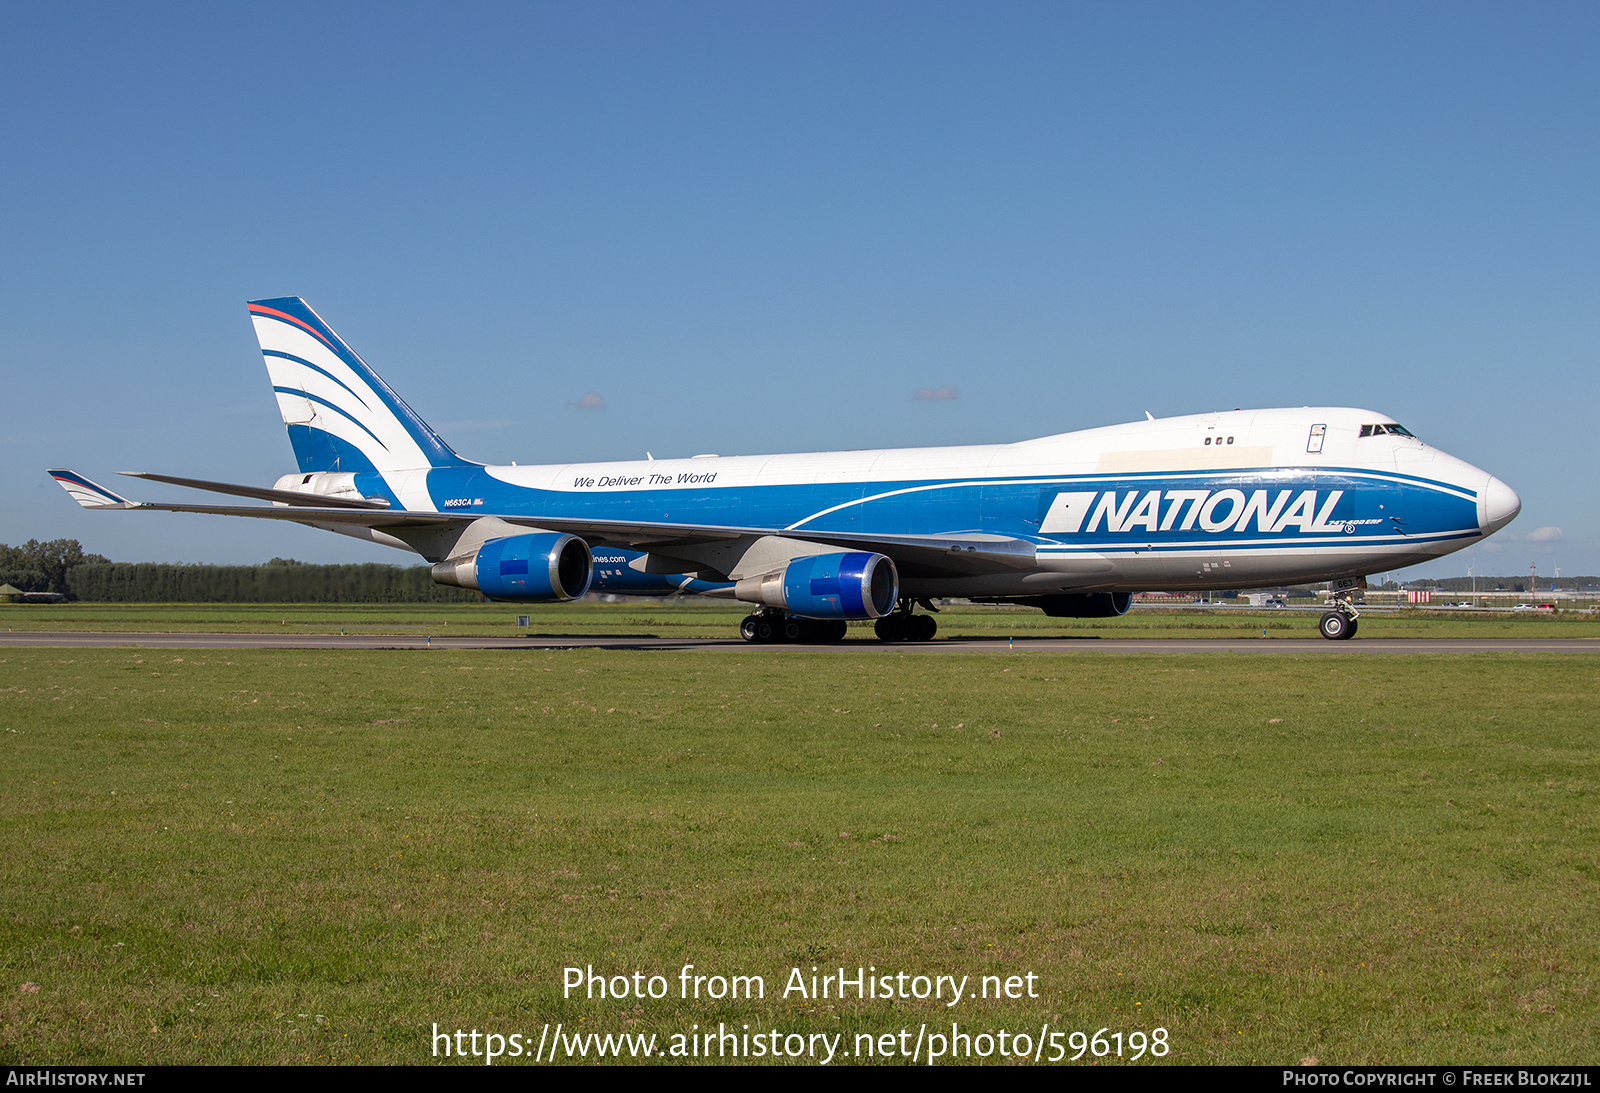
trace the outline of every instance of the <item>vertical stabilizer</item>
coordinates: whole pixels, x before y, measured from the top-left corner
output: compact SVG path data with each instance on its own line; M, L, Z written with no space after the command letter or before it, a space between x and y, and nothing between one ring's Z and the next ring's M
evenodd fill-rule
M248 306L271 381L301 471L388 472L466 465L421 419L418 415L298 297L252 301Z

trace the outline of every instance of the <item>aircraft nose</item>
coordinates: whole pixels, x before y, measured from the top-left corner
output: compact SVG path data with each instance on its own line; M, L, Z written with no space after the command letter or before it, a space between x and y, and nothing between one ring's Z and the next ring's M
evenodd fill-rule
M1492 534L1512 521L1520 513L1521 501L1516 492L1498 478L1490 476L1486 487L1481 495L1480 518L1484 535Z

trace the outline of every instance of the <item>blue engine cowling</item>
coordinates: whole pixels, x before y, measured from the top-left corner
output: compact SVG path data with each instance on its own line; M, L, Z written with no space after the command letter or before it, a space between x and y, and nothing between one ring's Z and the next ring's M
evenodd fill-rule
M431 573L434 582L475 589L494 600L521 602L560 602L579 598L588 590L592 575L592 556L586 543L575 535L554 533L536 533L490 540L473 553L434 564Z
M822 619L874 619L890 614L898 603L898 576L892 561L884 555L866 552L850 552L800 557L790 561L780 571L740 580L735 586L735 599L783 609L797 616Z

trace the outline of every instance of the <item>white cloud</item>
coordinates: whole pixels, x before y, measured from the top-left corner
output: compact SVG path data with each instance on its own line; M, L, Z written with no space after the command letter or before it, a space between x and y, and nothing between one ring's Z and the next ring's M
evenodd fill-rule
M912 395L913 400L920 401L928 401L951 400L958 398L959 393L955 387L948 385L944 385L936 388L919 388Z
M1528 534L1525 539L1534 542L1549 542L1560 541L1565 537L1561 527L1547 526L1538 528Z
M568 405L586 409L603 409L606 405L602 396L598 393L591 391L585 393L580 399L575 402L568 401Z

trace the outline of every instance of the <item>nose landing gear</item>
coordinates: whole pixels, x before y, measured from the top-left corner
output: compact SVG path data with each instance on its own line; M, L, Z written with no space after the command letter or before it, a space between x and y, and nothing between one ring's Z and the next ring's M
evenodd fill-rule
M1322 615L1319 624L1319 631L1322 637L1329 640L1346 640L1354 637L1357 631L1359 615L1349 597L1336 595L1330 602L1330 609Z
M1319 630L1323 637L1330 640L1345 640L1354 636L1358 627L1357 617L1353 613L1349 614L1336 610L1332 610L1325 613L1320 619Z

